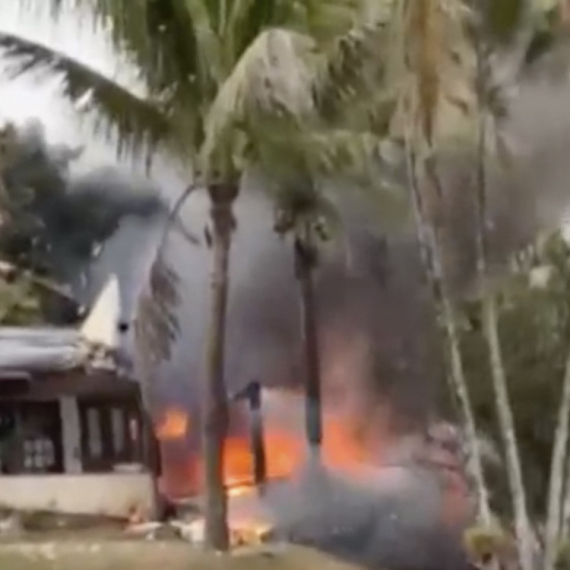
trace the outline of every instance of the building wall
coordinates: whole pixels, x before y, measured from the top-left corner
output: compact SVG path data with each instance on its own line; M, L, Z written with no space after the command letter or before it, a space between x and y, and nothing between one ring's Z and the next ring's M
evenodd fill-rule
M52 475L20 475L0 477L0 506L21 510L55 511L70 514L97 515L126 518L134 507L151 513L153 502L153 489L151 475L144 473L129 474L117 473L108 474Z

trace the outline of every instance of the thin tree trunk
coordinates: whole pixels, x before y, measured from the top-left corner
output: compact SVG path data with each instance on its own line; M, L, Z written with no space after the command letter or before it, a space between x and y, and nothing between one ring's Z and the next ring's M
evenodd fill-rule
M229 264L231 237L234 224L232 206L238 192L237 185L214 184L208 188L211 200L213 263L211 282L211 303L208 328L207 329L204 397L202 412L202 451L204 459L205 507L205 538L206 546L219 551L226 551L229 547L229 531L227 521L227 501L225 489L223 463L224 447L228 426L228 405L224 374L226 320L229 277Z
M480 448L477 436L475 419L467 385L461 353L459 335L457 330L455 313L452 301L446 289L440 245L432 225L427 218L417 177L415 159L408 140L406 152L407 167L412 193L412 199L416 224L416 230L421 251L424 270L430 283L436 304L440 310L444 326L448 358L450 384L459 405L466 438L468 459L467 471L475 487L478 520L486 527L490 527L492 523L492 516L489 504L489 496L485 481Z
M305 228L304 235L295 239L295 254L296 276L299 282L301 301L302 334L304 346L306 382L306 432L311 459L320 460L320 456L322 440L321 382L321 371L317 319L317 309L314 290L313 271L316 264L316 251L312 239L310 228Z
M515 528L520 562L522 570L533 570L533 556L532 539L526 504L526 498L516 437L515 425L509 399L505 372L499 338L495 299L492 293L486 292L482 301L484 332L489 352L492 381L495 395L495 400L500 429L505 449L508 479L512 498L515 521Z
M486 58L482 51L482 46L478 44L478 94L481 108L478 129L478 149L475 196L477 216L476 232L477 252L477 266L480 289L483 330L489 354L491 376L499 425L505 449L508 479L512 499L519 560L522 570L533 570L533 552L531 531L528 516L520 458L517 443L515 426L508 393L505 368L501 350L495 294L492 288L486 286L488 277L486 234L487 223L486 150L486 112L483 105L486 88Z
M561 537L561 529L564 525L562 519L562 510L564 487L565 467L569 435L570 397L570 355L566 363L561 399L552 455L550 475L547 517L544 541L545 545L543 566L544 570L554 570Z
M563 485L564 489L563 494L563 505L562 524L560 534L561 539L566 541L570 533L570 454L568 454L566 461L565 472L563 478Z

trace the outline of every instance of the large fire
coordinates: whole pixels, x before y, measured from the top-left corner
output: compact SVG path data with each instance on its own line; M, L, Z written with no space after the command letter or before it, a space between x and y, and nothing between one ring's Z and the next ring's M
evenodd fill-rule
M189 456L186 444L191 435L192 423L188 413L178 408L170 408L165 410L163 417L156 427L157 438L164 444L163 476L162 485L166 494L173 497L178 497L194 493L200 486L201 460L197 452ZM324 463L336 469L352 470L370 458L365 437L354 430L354 424L342 415L326 412L323 418L323 431L324 435L322 449ZM266 472L269 479L285 478L295 473L302 465L306 457L306 443L302 435L281 425L277 425L266 418L263 428L266 458ZM254 470L253 457L248 435L230 435L225 443L224 465L225 481L230 493L234 490L252 483ZM167 448L174 445L176 449L169 452ZM377 445L374 452L378 452Z

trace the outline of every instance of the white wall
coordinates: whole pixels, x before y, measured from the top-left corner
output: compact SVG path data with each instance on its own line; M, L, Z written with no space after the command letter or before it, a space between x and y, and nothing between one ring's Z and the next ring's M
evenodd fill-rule
M132 474L112 473L110 474L54 475L32 475L0 476L0 505L13 509L28 510L44 510L72 514L99 515L127 518L132 507L142 508L145 512L152 512L153 492L151 476L145 473Z

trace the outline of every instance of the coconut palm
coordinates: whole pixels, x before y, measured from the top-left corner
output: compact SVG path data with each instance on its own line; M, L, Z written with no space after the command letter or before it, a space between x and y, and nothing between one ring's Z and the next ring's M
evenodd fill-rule
M425 270L441 315L447 351L450 386L458 403L466 438L468 457L468 470L475 486L479 519L486 526L491 525L491 514L473 410L469 394L461 352L456 312L449 289L444 256L444 237L441 232L440 206L443 199L434 151L443 145L468 116L473 103L468 84L469 65L466 39L463 32L464 18L460 3L445 3L428 0L401 0L394 3L392 25L394 54L390 57L392 82L396 86L395 97L397 106L391 134L402 141L417 235Z
M521 24L524 7L522 2L508 0L496 2L484 2L470 6L468 2L441 2L437 0L396 0L392 5L391 23L394 53L388 56L390 77L387 83L394 88L397 107L392 126L392 135L403 142L419 240L426 269L440 309L447 341L451 384L460 406L466 431L471 462L471 471L479 497L479 515L484 525L491 525L491 516L477 441L474 416L466 383L454 306L447 282L446 236L443 230L442 208L444 195L438 160L451 140L457 146L457 134L474 149L474 142L468 136L480 123L480 94L473 84L476 73L477 52L467 29L473 29L473 21L485 22L485 38L492 38L496 52L501 39L501 50L509 55L522 53L524 57L517 57L523 64L532 35L526 32L533 27ZM528 569L528 520L524 506L524 491L520 478L512 476L511 483L521 558ZM506 421L505 392L496 373L493 382L497 396L497 408L507 448L512 441L508 434L513 432ZM498 339L489 326L487 330L492 361L496 363ZM510 473L517 473L518 456L510 446ZM483 297L488 299L493 293L484 290ZM478 190L485 185L480 178Z
M206 470L206 533L208 544L220 550L228 546L225 497L222 476L222 448L226 427L227 406L224 379L225 320L229 282L229 258L232 232L235 225L232 208L239 191L241 175L273 133L286 125L294 125L294 130L302 131L307 116L314 113L315 75L308 73L307 61L312 61L315 39L324 40L349 29L358 0L292 2L281 0L232 1L213 3L200 0L127 3L123 0L77 0L92 9L104 25L109 24L116 47L138 68L146 87L142 97L61 54L23 38L0 33L0 46L15 65L15 74L45 68L62 76L65 96L99 112L105 126L119 134L119 150L138 152L163 145L185 160L208 192L211 202L213 264L211 288L212 305L206 341L205 392L203 412L203 448ZM325 65L318 77L318 85L326 85L334 69ZM65 9L66 3L55 0L56 7Z
M319 249L319 241L326 239L325 228L325 213L335 212L330 203L319 189L315 179L300 168L291 179L280 180L276 188L275 205L275 231L282 236L292 236L293 244L295 274L299 287L306 382L306 433L309 446L310 459L316 462L320 459L320 450L322 442L321 387L321 368L318 331L318 311L314 287L314 274L318 265Z

